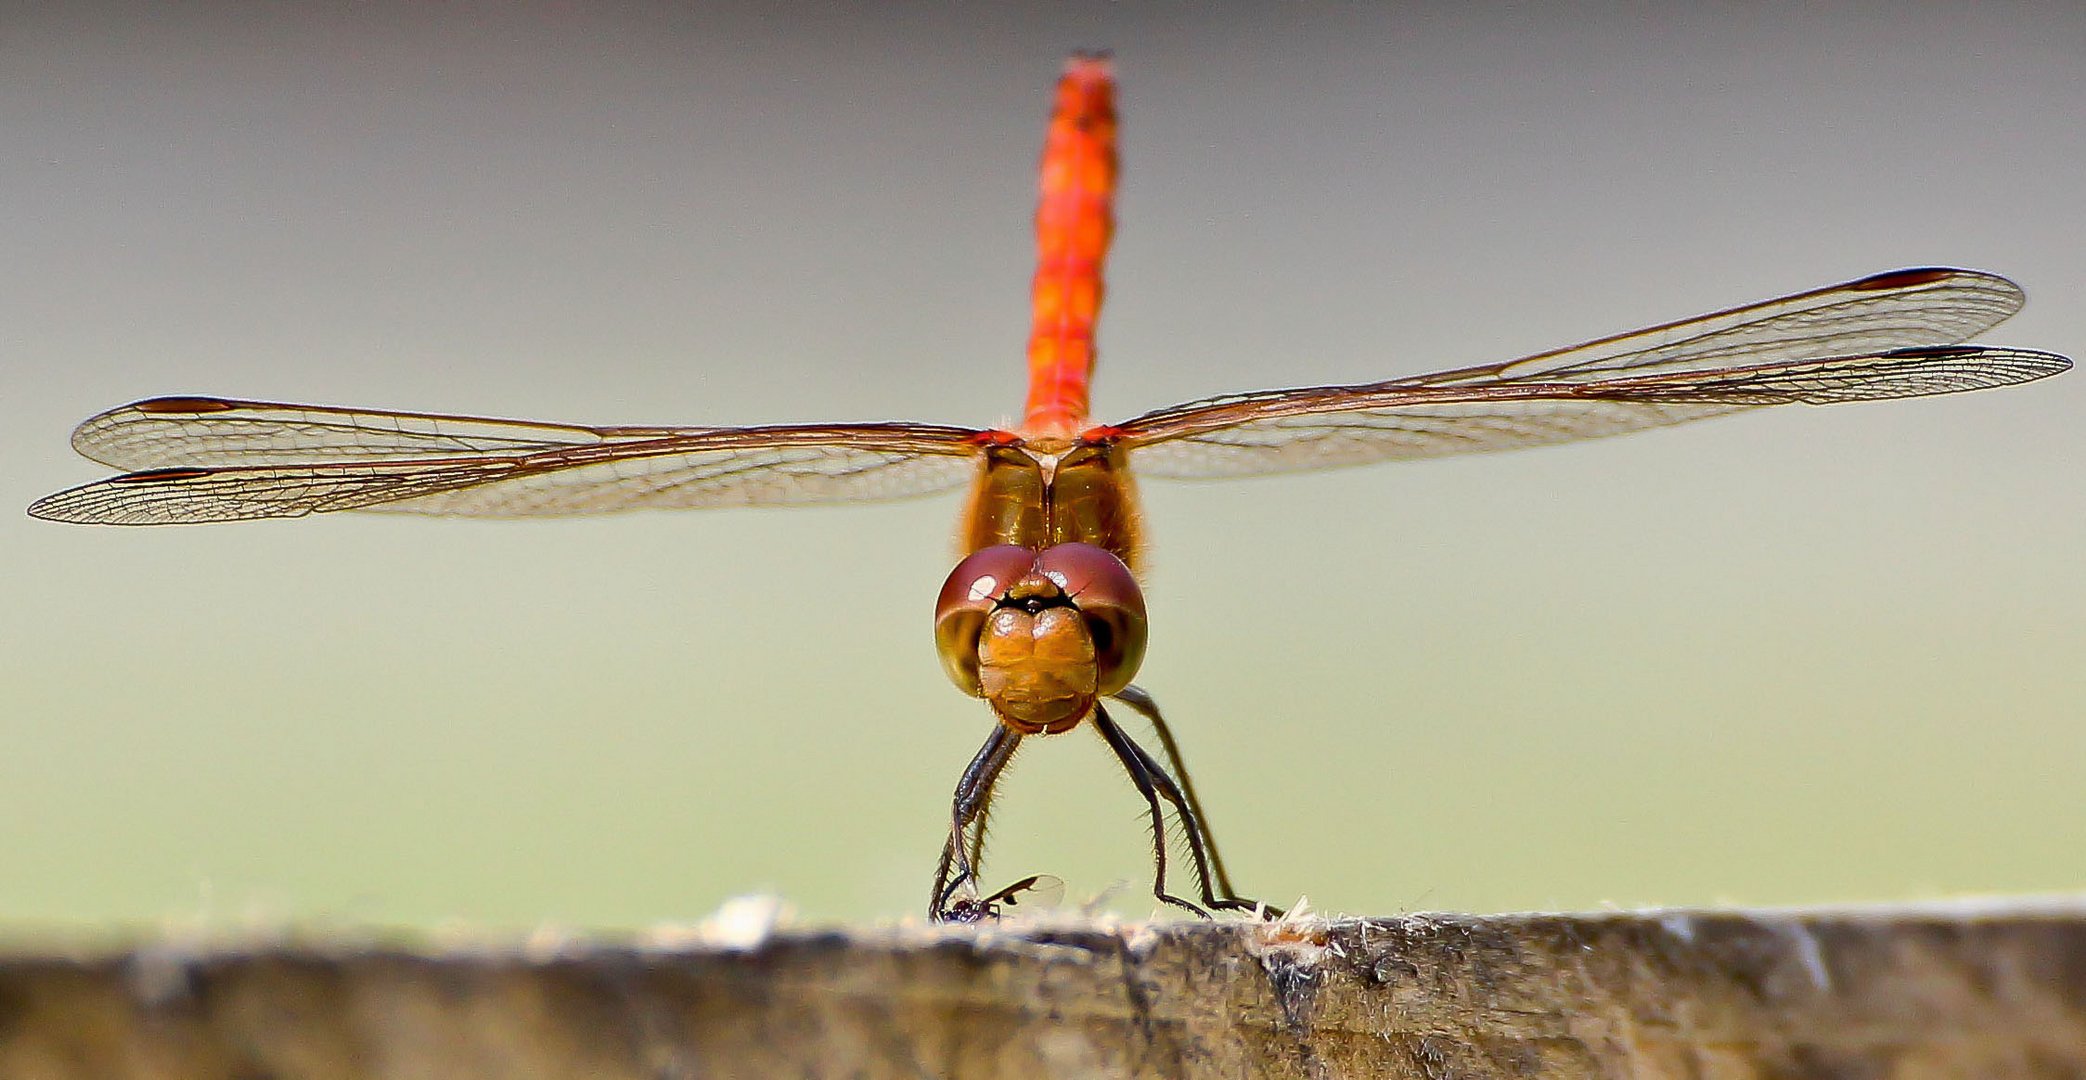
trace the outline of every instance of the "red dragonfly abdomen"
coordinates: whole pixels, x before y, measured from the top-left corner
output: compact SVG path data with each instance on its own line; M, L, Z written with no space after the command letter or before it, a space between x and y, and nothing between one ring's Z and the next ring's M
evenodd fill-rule
M1113 231L1112 201L1117 174L1114 86L1110 65L1104 57L1078 54L1069 61L1058 84L1041 163L1040 197L1036 217L1038 263L1032 286L1032 328L1028 348L1030 383L1024 426L1025 435L1072 435L1087 424L1090 380L1094 361L1094 329L1103 294L1102 266Z

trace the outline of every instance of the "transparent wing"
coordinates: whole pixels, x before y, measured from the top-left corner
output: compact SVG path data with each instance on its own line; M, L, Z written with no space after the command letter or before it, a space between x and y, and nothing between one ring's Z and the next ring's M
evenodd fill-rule
M1214 398L1148 413L1114 428L1140 473L1185 478L1249 475L1530 447L1625 433L1769 405L1797 402L1815 404L1951 393L2030 381L2070 368L2066 357L2030 350L1948 345L2019 310L2021 291L2000 277L1971 271L1923 269L1894 272L1506 363L1370 384L1269 391Z
M1230 423L1137 446L1130 455L1133 470L1140 476L1179 479L1207 479L1263 475L1543 446L1620 434L1725 414L1749 406L1666 403L1599 402L1529 398L1490 401L1436 397L1369 409L1287 415Z
M130 471L180 467L216 467L451 458L480 454L525 453L704 433L713 428L595 427L435 414L282 404L189 396L143 400L95 415L75 428L71 442L77 453L112 467Z
M134 472L57 493L30 506L31 515L52 520L104 524L169 524L290 517L341 510L371 510L482 517L524 517L607 513L638 509L790 504L901 498L954 487L970 476L980 433L974 429L914 424L802 425L714 429L583 428L344 410L302 410L330 417L353 416L357 424L326 423L302 442L272 443L260 425L202 452L205 461L242 460L268 463L222 466L179 465ZM493 452L433 458L430 440L517 438L522 430L545 431L546 438ZM402 423L366 443L358 433L385 419L463 421L438 434ZM346 439L371 448L365 459L304 461ZM144 442L172 445L163 435ZM570 444L583 432L594 441Z
M1961 343L2018 313L2026 299L2021 289L2009 279L1981 271L1931 267L1898 270L1600 339L1507 362L1441 372L1399 381L1429 384L1529 381L1559 382L1596 380L1619 374L1645 374L1885 352L1899 348Z

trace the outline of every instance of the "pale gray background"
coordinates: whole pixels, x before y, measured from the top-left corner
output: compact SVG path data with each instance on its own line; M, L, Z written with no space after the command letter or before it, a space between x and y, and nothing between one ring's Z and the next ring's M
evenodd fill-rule
M0 920L273 920L626 926L699 914L733 893L770 887L820 918L900 915L920 905L956 774L988 729L986 711L942 682L927 626L958 501L522 524L360 517L158 531L63 528L19 516L34 496L102 474L65 447L71 424L110 404L175 391L599 422L1001 421L1019 406L1035 161L1051 82L1067 50L1112 46L1121 67L1124 179L1096 405L1104 420L1216 391L1366 379L1484 361L1898 266L1945 262L2009 273L2035 300L1989 340L2086 353L2086 18L2078 5L1062 5L941 7L404 4L10 9L0 37L0 645ZM1357 912L1654 902L1812 902L2075 888L2084 883L2085 376L1972 397L1750 416L1568 449L1223 485L1151 486L1153 647L1143 679L1174 715L1241 884L1269 899ZM1123 880L1122 910L1147 912L1139 803L1095 739L1077 734L1034 747L1005 786L992 876L1052 871L1083 897Z

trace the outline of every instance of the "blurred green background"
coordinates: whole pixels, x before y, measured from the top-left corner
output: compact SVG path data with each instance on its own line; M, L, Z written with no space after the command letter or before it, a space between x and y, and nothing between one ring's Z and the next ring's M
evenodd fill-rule
M986 711L942 682L928 627L958 501L513 523L366 517L167 530L67 529L19 515L35 496L101 475L64 443L78 419L125 400L176 391L607 423L893 419L999 422L1019 408L1035 161L1051 82L1067 50L1111 46L1120 60L1125 171L1096 405L1104 420L1219 391L1374 378L1485 361L1899 266L1950 263L2012 274L2034 299L1987 340L2086 353L2086 13L2075 4L1642 7L1509 5L892 7L384 4L13 8L0 24L0 453L0 850L0 926L266 921L627 927L700 915L734 893L774 889L820 920L905 916L921 906L955 778L988 730ZM1229 484L1148 487L1154 644L1141 682L1169 709L1242 888L1341 912L1880 900L2086 886L2086 570L2086 375L2018 390L1883 406L1784 410L1564 449ZM1139 801L1097 740L1080 733L1033 745L1004 785L989 877L1054 872L1075 899L1122 882L1119 910L1149 912Z

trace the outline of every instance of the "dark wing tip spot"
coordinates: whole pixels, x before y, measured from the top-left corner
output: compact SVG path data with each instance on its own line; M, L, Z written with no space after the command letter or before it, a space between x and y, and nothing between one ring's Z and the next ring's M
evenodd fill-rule
M1951 268L1925 267L1884 272L1850 283L1847 288L1864 291L1888 291L1931 284L1954 276L1962 272Z
M118 484L158 483L190 480L213 475L216 470L190 467L191 468L170 468L135 472L110 478L109 483Z
M1902 348L1888 351L1882 355L1894 358L1919 359L1950 359L1976 356L1989 352L1987 348L1979 346L1953 345L1923 346Z
M235 406L230 402L213 398L189 396L168 396L139 402L132 406L137 411L150 414L205 413L232 410Z

